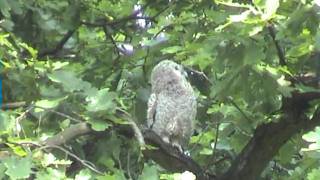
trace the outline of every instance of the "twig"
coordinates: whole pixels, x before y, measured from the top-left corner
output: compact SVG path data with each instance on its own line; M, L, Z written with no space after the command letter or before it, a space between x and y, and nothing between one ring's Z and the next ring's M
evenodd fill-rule
M144 138L141 131L137 125L131 117L131 115L127 112L119 108L116 109L116 110L123 114L127 117L126 120L129 121L130 124L134 132L136 138L139 143L140 147L143 148L145 147L145 143Z
M253 122L253 120L247 116L245 112L237 105L231 96L227 97L227 98L230 102L242 115L242 116L250 122Z
M138 16L139 13L153 2L154 1L150 1L139 9L140 10L135 11L131 14L127 16L113 20L114 21L107 21L103 20L99 22L88 22L84 20L80 22L80 24L88 26L97 27L112 26L112 27L117 25L120 24L125 23L131 20L135 20L142 19L152 21L162 13L167 10L170 6L167 6L163 9L158 12L154 15L150 17L142 16Z
M215 161L215 158L217 146L219 134L219 130L220 124L219 122L216 126L215 142L214 144L212 156L213 157L213 161Z
M115 157L116 161L117 160L119 167L120 170L123 171L124 171L122 167L122 164L120 160L119 156Z
M20 123L21 120L26 117L27 114L31 111L33 107L31 105L27 110L23 112L20 116L16 118L16 122Z
M107 25L106 25L102 26L102 27L107 41L108 37L111 41L113 45L116 50L117 55L120 56L120 50L117 45L117 44L111 34L108 33Z
M163 27L156 33L154 35L152 38L157 38L158 35L162 32L166 30L167 28L172 27L172 24L168 24L170 25L167 25Z
M63 117L70 119L72 121L79 123L84 122L80 120L72 117L66 114L55 110L50 108L46 108L39 106L33 105L34 108L44 109L43 110L51 112Z
M130 151L128 151L127 156L127 173L128 175L130 180L132 180L132 178L130 170Z
M101 175L104 175L104 173L98 170L92 162L85 160L82 159L78 157L78 156L64 148L57 145L44 145L34 142L18 142L20 143L14 142L10 142L8 143L20 146L26 146L30 147L31 146L37 147L40 149L38 150L54 148L62 151L68 155L72 157L78 161L83 165L93 171Z
M15 119L15 124L18 137L19 135L19 131L21 130L19 130L20 128L25 136L25 134L24 130L21 126L20 123L32 109L32 106L31 106L19 116Z
M116 20L110 22L107 24L111 26L115 25L125 22L126 22L130 20L142 19L153 20L148 17L145 17L137 16L141 11L142 10L149 6L152 2L153 4L153 1L150 1L144 5L139 9L134 12L130 15L122 18L120 18Z
M113 20L108 22L109 21L102 20L99 22L90 22L84 21L84 20L80 22L80 24L95 27L112 26L113 26L130 21L131 20L143 19L148 20L152 20L152 18L148 17L136 16L142 11L140 10L144 9L152 3L154 2L152 1L149 2L143 6L139 10L135 11L131 14L127 16Z
M36 131L35 132L39 135L41 131L41 124L43 119L43 115L41 112L39 115L38 122L38 126Z
M161 14L168 9L169 9L170 6L169 5L167 6L161 10L149 19L153 20Z
M276 32L274 27L270 22L267 26L267 27L269 31L270 36L271 36L276 48L279 59L279 62L281 66L286 66L287 64L286 65L285 55L283 51L283 50L279 44L279 43L276 39Z
M68 155L72 157L82 164L84 166L88 168L94 172L101 175L104 175L104 173L97 169L94 165L94 164L86 160L84 160L78 157L78 156L64 148L56 145L52 145L48 146L42 146L41 149L46 149L51 148L60 149L58 150L62 151Z

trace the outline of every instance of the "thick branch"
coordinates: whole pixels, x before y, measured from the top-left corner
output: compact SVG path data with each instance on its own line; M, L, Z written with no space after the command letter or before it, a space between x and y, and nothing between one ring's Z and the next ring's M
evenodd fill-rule
M163 142L161 138L156 134L153 131L147 130L143 134L144 140L147 144L155 147L155 149L145 149L143 152L145 156L152 159L159 164L164 168L170 171L177 172L185 171L187 170L192 172L201 180L214 179L214 176L207 174L194 160L182 153L172 146ZM53 147L60 146L77 137L85 135L93 131L88 124L84 123L79 123L68 128L54 136L42 142L42 144L49 147ZM135 131L132 126L124 125L118 125L115 129L121 134L129 138L134 137Z
M73 125L61 132L54 136L49 138L42 142L44 145L51 146L58 146L62 145L71 140L83 135L85 135L91 132L92 131L90 127L85 123L78 123L80 124Z
M167 170L174 172L182 172L187 170L194 173L199 180L215 179L216 178L212 175L207 174L192 158L182 153L177 149L170 145L163 142L161 138L151 130L148 130L144 132L144 137L147 144L157 147L157 149L148 149L143 152L146 157L150 158Z
M279 149L294 135L302 131L308 131L314 128L315 126L320 125L320 110L318 109L314 114L311 120L306 117L303 113L299 115L293 112L286 114L276 122L261 125L256 129L253 137L237 157L228 171L219 179L224 180L232 179L239 180L252 180L257 179L272 158L277 154Z
M6 110L10 109L14 109L24 107L28 106L26 105L28 104L24 101L20 101L22 102L18 102L6 103L1 105L1 109Z

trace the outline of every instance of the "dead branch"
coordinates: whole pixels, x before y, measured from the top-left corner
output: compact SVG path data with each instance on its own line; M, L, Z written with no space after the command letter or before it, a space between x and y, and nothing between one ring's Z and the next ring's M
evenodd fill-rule
M1 109L5 110L14 109L20 108L22 107L26 107L27 105L28 104L24 101L20 102L15 102L2 104Z

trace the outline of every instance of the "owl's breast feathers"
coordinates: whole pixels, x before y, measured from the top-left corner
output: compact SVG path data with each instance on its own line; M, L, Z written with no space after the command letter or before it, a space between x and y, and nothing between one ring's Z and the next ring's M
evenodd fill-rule
M193 120L195 119L197 106L196 103L196 98L193 90L190 84L185 77L183 73L183 69L181 65L179 65L172 61L161 61L153 70L151 76L152 93L149 99L148 106L148 113L147 120L148 126L164 140L173 144L181 148L187 144L193 132Z

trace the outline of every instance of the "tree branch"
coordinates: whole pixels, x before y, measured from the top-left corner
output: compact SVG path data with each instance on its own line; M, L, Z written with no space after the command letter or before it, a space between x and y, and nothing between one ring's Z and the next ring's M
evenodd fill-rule
M42 142L43 145L52 146L59 146L64 144L71 140L83 135L85 135L93 131L92 130L86 123L79 123L75 125L72 125L68 128L54 136L47 139Z
M269 31L270 36L271 36L276 48L279 60L279 64L282 66L288 65L286 64L285 55L282 48L281 47L279 43L276 39L276 31L273 25L274 24L269 23L267 27Z
M67 155L73 158L92 171L98 174L103 175L104 175L104 173L97 169L94 164L86 160L84 160L79 157L75 154L60 146L52 145L50 146L45 146L41 147L42 149L53 148L57 149L63 152Z
M311 120L306 117L305 113L309 106L309 103L314 100L320 99L320 92L316 90L312 92L303 92L293 91L290 98L283 98L283 105L281 109L284 113L282 117L270 123L261 125L256 128L253 136L241 152L232 163L231 167L222 176L216 179L227 180L231 179L240 180L251 180L258 179L261 173L270 161L278 152L281 147L294 135L302 131L309 131L320 124L320 108L315 112ZM310 77L307 79L299 79L299 83L314 87L314 85L309 83ZM209 85L213 84L201 73L194 73L198 76L202 76L202 79L207 80Z
M164 8L151 17L139 16L137 15L140 13L152 3L154 2L152 0L141 7L141 9L135 11L131 14L127 16L116 19L112 21L106 21L105 19L101 20L98 20L98 22L93 22L81 21L81 24L88 26L97 27L112 26L112 27L117 25L125 23L132 20L145 19L143 20L155 21L155 17L156 18L170 7L169 5Z
M22 107L26 107L27 105L28 104L24 101L20 101L22 102L18 102L6 103L1 105L1 109L5 110L14 109L20 108Z
M154 145L152 146L158 147L158 149L147 149L143 152L146 157L150 158L167 170L174 172L182 172L187 170L193 172L197 177L197 179L202 180L207 180L211 179L211 180L215 179L215 176L207 173L190 157L182 153L177 149L172 146L171 145L164 142L162 140L157 134L150 130L146 130L144 133L145 142L150 145Z
M203 170L195 161L172 146L162 141L160 137L151 130L146 130L143 134L143 140L149 145L155 146L155 149L149 149L147 148L143 150L145 156L152 159L159 164L164 168L170 171L177 172L185 171L187 170L192 172L196 175L198 179L202 180L213 179L214 175L210 175ZM94 131L90 128L88 124L84 123L78 123L80 124L73 125L63 131L52 137L40 143L44 146L52 147L56 147L60 146L77 137L85 135ZM115 129L121 134L129 138L132 138L136 132L135 133L136 129L130 125L129 129L127 125L117 125Z
M120 55L120 50L117 45L117 44L111 34L109 34L108 30L107 25L103 26L102 26L105 36L106 40L108 40L108 37L110 39L116 51L118 58Z
M135 122L132 118L130 114L127 112L119 108L117 108L118 114L122 114L124 115L126 120L128 121L130 126L131 126L131 128L134 133L134 135L139 143L140 147L143 148L145 147L145 143L144 139L143 134L136 123Z
M39 58L43 58L44 56L53 55L60 51L68 40L69 40L77 29L76 27L75 29L71 30L69 30L57 44L53 49L48 49L44 50L41 52L39 52L38 56Z
M320 109L318 108L315 112L311 120L306 117L303 113L292 112L288 112L275 122L270 123L261 125L255 130L254 135L242 151L237 157L232 164L228 171L221 177L218 179L225 180L231 179L244 180L252 180L257 179L272 158L277 154L279 149L294 135L302 131L308 131L314 128L315 126L320 125Z

